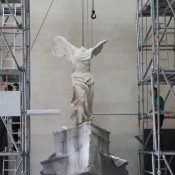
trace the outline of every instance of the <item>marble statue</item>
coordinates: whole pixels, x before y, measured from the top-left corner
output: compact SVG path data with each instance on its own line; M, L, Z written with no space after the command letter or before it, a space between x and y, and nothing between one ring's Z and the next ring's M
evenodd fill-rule
M84 47L78 48L69 43L66 39L60 36L56 36L54 39L52 46L52 53L54 56L61 57L65 56L67 60L71 62L72 63L74 68L71 76L72 80L73 93L71 102L71 106L73 107L70 117L75 123L75 125L78 125L84 122L89 122L92 120L93 116L93 109L94 87L94 79L91 73L90 68L90 62L94 55L95 55L99 54L107 40L104 40L100 42L92 48L87 49Z

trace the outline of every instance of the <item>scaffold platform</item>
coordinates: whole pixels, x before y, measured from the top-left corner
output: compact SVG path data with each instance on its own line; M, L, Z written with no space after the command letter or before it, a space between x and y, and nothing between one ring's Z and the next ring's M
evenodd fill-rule
M159 16L172 16L173 14L172 10L171 8L172 7L175 11L175 2L174 0L170 0L168 4L168 1L166 0L159 0ZM150 1L147 1L139 12L139 15L142 15L143 17L147 17L151 16L151 8ZM153 2L155 2L154 6L156 7L156 1ZM170 2L170 5L169 4ZM171 5L171 7L170 6Z
M167 84L167 80L170 84L175 84L175 69L160 69L159 72L159 83L164 84L164 85ZM143 80L138 83L140 84L145 84L150 85L151 83L151 75L147 75L149 76L146 76ZM158 76L157 71L154 71L153 74L155 85L157 84L158 80Z

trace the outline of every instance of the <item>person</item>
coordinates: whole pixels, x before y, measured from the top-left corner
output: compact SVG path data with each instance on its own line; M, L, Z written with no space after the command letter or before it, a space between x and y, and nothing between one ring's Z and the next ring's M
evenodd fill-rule
M13 86L11 85L7 85L9 86L5 87L5 91L12 91L13 90Z
M16 143L18 142L18 131L20 128L20 116L12 116L12 124L11 129L12 127L12 132L13 138ZM18 83L14 83L13 86L13 91L19 91L19 84ZM9 150L13 151L16 151L16 149L14 145L13 145L11 149ZM17 146L19 145L18 143Z
M93 108L94 88L94 79L91 73L90 68L90 63L93 56L99 54L107 40L104 40L100 42L92 48L86 49L85 47L77 48L71 44L64 38L60 36L56 36L54 39L52 47L52 54L55 56L60 57L65 56L67 60L71 62L73 65L73 72L71 76L72 80L73 95L72 96L71 105L73 109L71 113L70 117L75 123L75 125L78 125L82 123L87 121L88 122L92 120L93 116L93 111L92 106Z
M7 131L4 123L1 117L0 118L0 151L7 151L4 149L8 147L7 138ZM11 85L7 85L9 86L5 87L5 91L12 91L13 87Z
M160 128L160 149L163 150L163 141L162 136L161 129L163 125L164 118L164 114L160 112L163 112L164 110L165 103L163 98L159 95L158 97L158 91L156 87L154 87L153 90L154 90L153 93L152 95L152 92L151 90L150 93L151 97L153 95L154 99L154 103L155 115L155 124L156 132L158 132L158 124ZM159 109L159 118L158 120L158 116L156 112L158 111L158 107ZM149 113L150 113L153 111L151 110Z
M7 134L5 126L0 116L0 152L3 151L5 146L7 146L7 144L4 145L4 140L6 140L5 137L6 133Z

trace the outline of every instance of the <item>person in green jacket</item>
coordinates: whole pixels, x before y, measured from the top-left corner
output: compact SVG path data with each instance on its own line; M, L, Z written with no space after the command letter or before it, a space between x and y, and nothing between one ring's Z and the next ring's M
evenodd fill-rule
M155 112L159 111L158 110L158 106L159 107L160 115L160 120L161 121L156 122L156 131L157 129L157 123L159 123L160 127L161 128L163 124L164 116L164 114L160 113L164 111L164 108L165 104L164 100L160 95L158 96L157 88L155 86L154 88L154 95L153 93L154 97L154 104ZM155 115L156 121L157 121L157 112ZM152 112L152 111L153 110L149 111ZM151 94L152 96L152 93Z
M155 115L156 127L156 131L157 133L158 126L159 124L160 130L160 149L163 150L163 142L162 138L161 129L163 125L164 118L164 114L162 113L164 110L165 103L164 100L160 95L158 97L158 91L156 87L154 87L154 91L152 95L152 92L150 92L151 96L154 95L154 103ZM157 113L159 107L160 116L158 121L158 117ZM150 114L152 111L151 109Z

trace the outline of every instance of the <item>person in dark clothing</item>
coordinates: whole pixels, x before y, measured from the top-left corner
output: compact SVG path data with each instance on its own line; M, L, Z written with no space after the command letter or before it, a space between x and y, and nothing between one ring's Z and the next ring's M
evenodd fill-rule
M3 121L1 117L0 118L0 152L3 151L5 151L5 147L6 149L8 145L7 138L7 131ZM10 85L8 85L5 89L5 91L12 91L13 89L14 88Z
M0 119L0 152L4 151L5 147L7 147L7 132L4 124L1 118Z
M13 91L13 86L9 85L6 87L5 86L5 91Z

